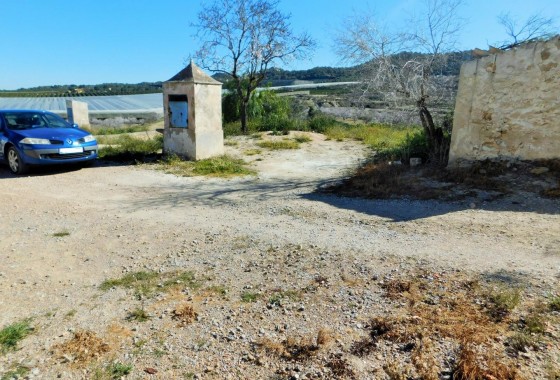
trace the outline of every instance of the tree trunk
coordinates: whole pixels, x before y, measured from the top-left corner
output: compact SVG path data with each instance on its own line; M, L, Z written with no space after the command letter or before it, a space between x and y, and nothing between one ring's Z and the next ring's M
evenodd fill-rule
M421 122L429 142L430 144L435 138L435 130L436 130L433 119L431 114L427 108L425 101L425 97L423 97L417 101L417 105Z
M240 109L241 129L243 134L247 134L248 132L247 117L247 112L248 104L243 98L240 103Z
M447 162L448 145L445 141L443 131L442 129L435 126L432 116L425 103L425 97L422 97L417 103L418 110L422 125L426 135L430 160L437 164L446 164Z

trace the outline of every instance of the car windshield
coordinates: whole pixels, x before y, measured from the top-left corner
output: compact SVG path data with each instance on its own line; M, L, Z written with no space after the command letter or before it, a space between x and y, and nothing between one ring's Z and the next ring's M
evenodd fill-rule
M5 119L7 128L13 130L24 130L34 128L71 128L72 126L59 116L52 114L37 112L6 112L3 114Z

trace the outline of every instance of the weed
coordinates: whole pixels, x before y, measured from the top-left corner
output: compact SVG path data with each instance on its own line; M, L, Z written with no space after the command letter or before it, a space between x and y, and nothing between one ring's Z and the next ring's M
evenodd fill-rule
M417 137L422 135L422 128L413 126L405 127L393 126L381 124L357 125L352 126L339 124L335 124L325 130L325 135L329 138L333 140L354 139L360 141L376 150L378 156L387 159L397 159L402 158L403 151L406 151L407 155L422 153L423 147L423 137Z
M556 364L551 361L549 361L545 366L544 368L546 377L547 380L560 380L560 367Z
M197 161L186 161L177 156L169 156L159 164L159 168L168 173L183 176L200 176L223 177L254 175L254 171L247 168L245 161L225 155Z
M0 378L0 380L5 380L22 379L26 377L30 370L28 367L20 365L11 368L5 373Z
M113 379L119 379L123 376L128 375L132 370L132 365L120 363L121 362L113 362L109 367L109 372L111 375Z
M527 316L524 321L525 325L524 330L530 334L541 334L545 333L546 329L546 321L544 315L538 312L534 311Z
M63 237L71 235L69 234L71 233L67 230L61 230L63 231L56 232L51 235L54 237Z
M129 273L122 277L117 279L112 279L106 280L98 287L102 290L108 290L114 287L122 287L127 289L131 289L141 298L145 296L150 296L154 294L156 290L168 291L173 288L181 286L196 290L203 284L195 278L194 273L189 271L183 272L170 272L162 273L141 271L139 272Z
M136 321L139 322L143 322L147 321L152 317L142 308L136 308L136 309L130 312L126 318L128 320Z
M157 356L155 357L160 358L166 355L166 351L162 349L156 348L154 348L153 351L154 356Z
M131 126L109 127L97 127L93 126L82 128L97 136L100 135L112 135L132 133L141 132L145 132L149 130L149 126L143 125L139 125L135 126Z
M294 136L294 140L298 143L307 143L312 141L312 138L307 135L301 134L297 134Z
M218 157L197 161L193 170L193 173L199 175L212 176L225 177L237 175L252 175L255 173L245 167L246 163L242 160L233 158L228 156L221 156Z
M548 304L550 310L553 311L560 311L560 296L558 295L551 297Z
M33 331L29 320L25 320L23 321L14 323L5 327L0 330L0 353L4 353L11 350L16 350L17 344Z
M148 156L153 156L161 152L163 145L163 135L158 135L149 139L138 138L127 135L120 135L117 139L113 140L110 145L100 148L99 155L101 158L119 161L145 161Z
M292 301L297 301L301 299L301 291L293 290L286 290L286 291L279 289L274 289L273 292L272 290L273 294L269 299L269 304L276 306L281 306L283 298L284 299L288 299Z
M536 347L538 343L538 338L524 331L516 332L506 339L506 345L510 347L514 352L524 352L528 348Z
M486 295L489 302L487 305L488 312L493 318L499 321L506 317L521 301L521 291L517 288L494 288Z
M77 310L75 309L74 309L70 310L70 311L66 313L64 317L67 319L69 319L75 316L77 312Z
M291 140L287 140L282 139L284 140L271 140L261 141L257 143L258 146L262 148L273 150L300 149L300 145L297 141Z
M228 291L228 290L225 286L219 285L212 285L214 286L207 287L205 290L208 292L216 294L221 296L224 297L227 295Z
M139 272L129 273L122 277L118 279L114 279L106 280L100 285L100 290L106 290L110 289L114 287L118 287L131 288L143 282L147 282L157 278L160 275L156 272L149 272L141 271Z
M238 146L239 144L238 142L234 140L229 140L229 139L225 141L224 140L224 145L227 146Z
M262 153L262 150L258 149L249 149L244 151L244 154L248 156L258 155Z
M248 302L246 303L255 302L260 296L260 294L254 292L250 292L246 291L247 292L243 292L240 297L243 302Z

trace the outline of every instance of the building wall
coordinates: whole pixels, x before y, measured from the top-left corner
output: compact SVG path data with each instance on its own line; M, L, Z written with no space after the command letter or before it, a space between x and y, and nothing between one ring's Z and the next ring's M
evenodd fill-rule
M455 110L449 162L450 166L459 165L461 162L486 159L519 159L528 160L560 158L560 35L548 41L529 44L463 64L461 70Z

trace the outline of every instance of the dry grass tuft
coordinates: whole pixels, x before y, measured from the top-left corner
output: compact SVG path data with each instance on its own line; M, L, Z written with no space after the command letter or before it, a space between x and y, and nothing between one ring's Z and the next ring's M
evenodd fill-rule
M302 337L289 337L280 343L267 338L261 339L257 344L260 348L271 354L282 358L286 360L291 360L300 361L305 360L314 356L323 348L327 348L334 339L332 332L329 330L323 328L320 329L315 337L306 336Z
M418 273L408 273L405 277L388 280L381 285L388 298L401 302L407 300L400 315L373 317L368 325L369 336L354 343L350 349L350 353L360 357L369 355L380 347L393 346L404 352L410 352L410 362L414 365L408 370L401 361L386 363L384 369L389 379L401 379L416 378L430 380L440 379L443 367L449 367L449 359L442 356L441 346L443 342L459 346L460 350L452 356L451 366L454 372L453 379L464 380L488 379L493 380L520 380L522 376L517 368L507 356L511 349L537 348L534 339L529 340L523 339L533 335L541 336L546 326L545 319L537 309L524 310L520 322L523 326L522 334L516 334L504 341L504 337L509 335L511 320L502 317L518 306L521 301L521 292L517 289L489 288L481 286L478 282L460 276L418 271ZM488 311L499 311L500 318L495 318L496 312ZM499 341L505 342L505 346L495 344ZM548 305L543 305L541 309L548 310Z
M173 312L173 319L178 321L180 326L185 326L194 322L198 315L194 309L192 305L185 303L178 306Z
M356 375L347 360L343 358L341 352L336 354L332 354L329 358L325 366L325 367L329 368L336 379L355 379Z
M480 379L501 380L522 380L524 377L520 374L515 365L511 360L498 360L498 354L489 350L480 350L480 348L471 344L466 344L461 346L456 367L453 374L453 379L462 380L476 380Z
M78 363L84 363L93 360L99 360L102 355L110 351L110 346L99 338L94 332L88 331L80 331L75 333L73 338L66 342L59 344L54 347L54 350L60 352L61 354L66 360Z
M426 380L439 380L441 370L439 362L436 357L436 351L433 343L430 338L425 337L420 340L419 344L416 344L412 352L412 361L421 379Z
M387 297L394 299L401 297L403 293L407 293L411 291L412 286L412 282L407 280L394 279L384 282L381 286L386 292Z
M391 165L387 162L370 162L357 169L351 177L336 185L328 188L324 191L346 196L365 198L396 198L405 196L417 199L460 199L470 196L477 196L476 190L495 192L495 197L500 197L519 190L534 192L546 197L553 198L560 198L560 173L558 160L523 162L515 162L486 160L472 163L467 167L456 167L445 169L438 166L428 165L417 168L412 168L406 165ZM534 179L540 177L531 171L539 167L545 167L549 170L543 175L550 179L558 181L558 186L551 188L544 188L533 185Z
M393 360L386 363L383 367L383 369L389 378L391 380L408 380L413 378L413 371L412 367L408 364L403 363Z
M321 328L318 332L317 334L316 343L317 346L321 347L330 345L334 339L334 336L332 331L328 329L324 328Z
M257 345L268 353L279 357L288 358L289 356L283 343L276 342L268 338L261 338L257 343Z

